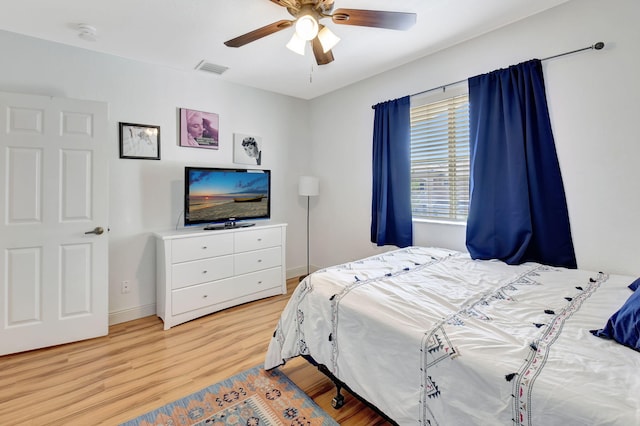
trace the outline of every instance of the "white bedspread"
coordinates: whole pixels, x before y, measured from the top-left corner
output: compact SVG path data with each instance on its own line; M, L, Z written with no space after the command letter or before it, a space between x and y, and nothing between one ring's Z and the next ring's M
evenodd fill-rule
M533 263L511 266L498 261L473 261L466 254L442 249L412 247L317 271L300 283L282 314L267 353L265 368L271 369L298 355L310 355L351 388L401 425L581 425L640 425L640 353L590 334L589 330L601 328L631 293L626 287L635 278L588 271L549 267Z

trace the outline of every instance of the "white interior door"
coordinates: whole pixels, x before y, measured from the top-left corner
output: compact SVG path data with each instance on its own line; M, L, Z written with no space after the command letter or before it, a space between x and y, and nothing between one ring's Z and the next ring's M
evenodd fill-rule
M0 197L3 201L0 226L0 355L45 347L108 334L108 187L106 144L108 108L106 103L0 92Z

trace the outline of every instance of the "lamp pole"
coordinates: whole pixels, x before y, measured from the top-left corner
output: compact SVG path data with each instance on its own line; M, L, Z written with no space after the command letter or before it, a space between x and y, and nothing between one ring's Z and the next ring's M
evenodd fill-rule
M299 282L300 281L310 274L310 197L311 196L307 195L307 222L306 226L307 230L307 253L306 251L307 257L307 272L306 276L302 276L299 278Z
M298 189L299 195L307 197L307 221L306 225L307 229L307 271L306 275L300 277L298 281L301 281L310 274L310 197L319 195L319 183L318 178L311 176L300 176Z

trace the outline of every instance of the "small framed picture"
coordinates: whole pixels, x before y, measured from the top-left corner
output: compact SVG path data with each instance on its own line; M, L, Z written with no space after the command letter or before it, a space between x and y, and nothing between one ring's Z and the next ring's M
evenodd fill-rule
M189 147L194 147L212 149L218 149L219 141L219 119L218 114L182 108L180 110L180 146Z
M149 125L128 123L124 123L120 122L120 158L139 159L160 160L160 126Z
M262 137L236 133L234 136L234 163L258 165L261 165L262 157Z

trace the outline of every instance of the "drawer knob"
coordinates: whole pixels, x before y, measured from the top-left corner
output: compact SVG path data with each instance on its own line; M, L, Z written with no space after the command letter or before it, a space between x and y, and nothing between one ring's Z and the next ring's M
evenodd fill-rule
M202 298L206 298L209 296L206 294L202 296L204 297Z
M209 247L206 246L202 246L202 249L205 250Z
M205 274L209 272L207 270L202 270L204 271L201 273Z
M260 238L257 239L258 243L259 242L263 240Z
M262 259L258 259L257 262L260 263L262 262Z
M256 284L261 285L262 283L262 281L258 281L258 283Z

